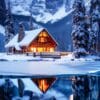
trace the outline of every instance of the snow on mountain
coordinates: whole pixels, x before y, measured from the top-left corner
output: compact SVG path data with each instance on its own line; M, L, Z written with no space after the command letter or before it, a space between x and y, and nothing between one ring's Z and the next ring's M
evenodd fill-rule
M60 8L59 9L54 15L53 15L47 12L44 13L44 16L39 15L37 16L33 15L33 19L34 17L37 21L46 23L49 22L53 23L56 22L61 19L65 17L66 16L67 16L75 10L71 9L70 11L66 12L65 7L65 5L64 5Z
M31 3L32 3L32 0L16 0L18 1L14 0L9 0L11 1L11 5L12 13L20 15L30 15L29 11Z
M18 15L23 15L28 16L30 15L30 11L32 11L33 17L36 21L45 23L49 22L53 23L63 18L71 13L72 11L71 6L72 8L73 0L69 1L71 0L64 0L60 1L62 0L58 1L57 0L51 1L49 1L50 3L49 2L48 4L48 0L22 0L18 1L14 0L11 0L11 3L12 13ZM50 6L49 8L47 7ZM54 2L54 6L53 4ZM54 12L56 13L53 13Z
M16 6L15 6L11 9L13 9L12 12L14 14L22 15L29 16L30 15L29 11L28 11L24 9L23 8L22 6L18 5Z
M72 7L74 0L52 0L54 1L50 0L52 1L46 0L10 0L11 4L11 9L13 14L19 15L23 15L28 16L30 15L30 11L32 11L33 17L36 21L46 23L50 22L53 23L63 18L71 13L72 13ZM90 4L90 0L84 0L85 4L88 10ZM6 5L8 1L9 0L6 0Z
M3 26L1 24L0 26L0 34L1 32L4 36L5 34L5 30Z

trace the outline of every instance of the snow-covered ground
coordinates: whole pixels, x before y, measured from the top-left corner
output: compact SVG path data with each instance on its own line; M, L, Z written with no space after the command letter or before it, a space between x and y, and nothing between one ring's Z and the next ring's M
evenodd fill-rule
M86 74L95 72L100 71L100 61L96 61L94 60L99 60L100 58L98 57L88 56L90 57L85 58L75 59L72 55L71 53L70 55L61 57L61 59L45 58L36 57L23 55L14 55L0 54L0 60L1 58L0 65L0 71L1 75L20 75L33 76L31 75L35 76L44 75L50 76L48 75L61 75L78 74Z

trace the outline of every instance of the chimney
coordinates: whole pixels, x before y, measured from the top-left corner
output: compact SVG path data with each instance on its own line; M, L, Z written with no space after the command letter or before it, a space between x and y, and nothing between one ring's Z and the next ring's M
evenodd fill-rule
M21 23L23 22L19 23L19 31L18 34L19 32L18 38L18 42L22 41L25 35L23 23Z

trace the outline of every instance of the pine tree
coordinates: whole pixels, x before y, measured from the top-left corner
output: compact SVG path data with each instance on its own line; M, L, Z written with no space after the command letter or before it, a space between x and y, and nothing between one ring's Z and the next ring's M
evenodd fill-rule
M85 12L86 10L84 5L84 1L82 0L75 0L74 5L73 3L73 7L75 10L73 16L73 29L72 34L73 44L75 57L77 57L86 56L88 49L88 39L89 37L87 29L87 25L85 16Z
M4 22L6 18L6 14L5 16L6 12L5 0L0 0L0 24L4 25Z
M7 43L11 40L15 33L14 30L13 19L12 18L10 6L10 2L8 2L8 8L6 16L5 27L5 32L6 36L5 34L6 40L5 38L5 43Z
M23 39L25 35L23 23L21 21L19 24L19 29L18 42L19 42Z
M100 34L100 0L91 0L90 14L91 18L90 19L91 25L90 38L90 46L92 53L94 53L98 52L98 48L100 50L99 42Z

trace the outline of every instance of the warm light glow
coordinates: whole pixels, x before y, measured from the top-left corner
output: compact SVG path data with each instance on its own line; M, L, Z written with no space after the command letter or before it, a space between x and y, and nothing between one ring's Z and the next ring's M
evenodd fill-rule
M56 78L40 78L38 79L37 77L36 79L32 79L33 81L42 92L44 93L51 87L54 82L55 82Z
M38 42L43 42L41 43L47 42L47 36L48 36L46 32L41 32L39 36Z
M46 32L41 32L39 36L40 37L47 37L48 36Z
M54 48L50 48L50 52L54 52Z
M43 79L39 81L39 86L40 90L42 90L44 92L48 89L49 85L45 79Z
M43 52L43 48L41 47L36 48L38 49L38 52Z
M41 37L40 40L40 42L45 42L45 38L43 37Z
M34 52L36 52L36 48L35 47L31 47L31 51Z
M45 37L47 37L48 36L45 31L44 33L43 31L42 35Z
M31 47L30 50L32 52L54 52L54 48L52 47Z

